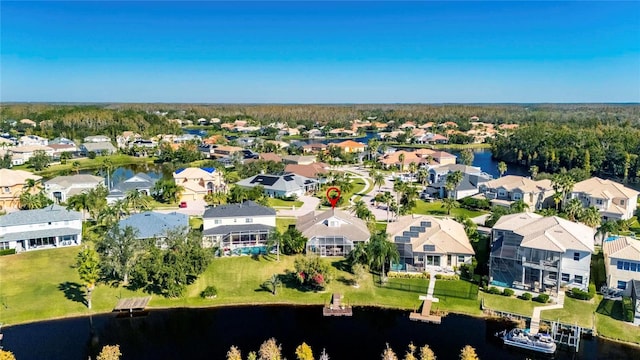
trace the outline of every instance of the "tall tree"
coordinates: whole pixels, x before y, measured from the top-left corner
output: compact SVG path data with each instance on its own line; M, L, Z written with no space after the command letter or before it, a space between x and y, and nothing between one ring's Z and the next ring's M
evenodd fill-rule
M408 346L408 350L405 355L404 360L417 360L416 355L415 357L416 346L411 342Z
M580 212L578 220L582 223L588 226L593 228L597 228L600 224L602 219L599 211L595 206L591 206L585 209Z
M599 235L601 239L600 242L601 243L606 239L608 235L615 233L618 231L618 226L617 222L612 220L608 220L599 226L595 235L597 236Z
M373 176L372 177L374 186L378 186L378 191L382 190L381 189L381 186L385 184L384 178L384 174L380 172L375 172Z
M29 164L33 167L35 171L40 171L47 167L48 167L51 162L51 157L43 150L37 150L33 152L33 156L29 159Z
M568 219L572 221L577 221L577 220L581 215L583 211L583 207L582 203L579 199L575 198L569 201L563 209L567 215Z
M148 195L147 195L142 192L132 189L126 193L125 201L128 207L138 213L144 211L151 209L151 203Z
M129 283L129 275L134 266L136 255L136 251L141 247L137 238L137 232L134 228L129 226L122 228L115 222L100 241L97 243L96 248L102 259L101 266L104 273L117 279L123 281L124 285Z
M451 215L451 210L460 206L460 203L453 198L445 197L447 198L442 199L442 203L441 207L445 209L447 211L447 215Z
M534 165L530 166L529 170L531 178L531 179L535 180L538 175L539 171L539 167L537 165Z
M399 262L399 253L395 244L387 240L388 234L385 232L379 232L371 237L367 248L369 255L369 264L372 269L381 269L381 279L384 279L386 274L385 269L386 262Z
M267 242L266 245L267 249L271 248L276 247L276 260L279 261L280 249L282 241L282 235L277 228L270 232L267 238Z
M404 170L405 153L401 153L398 158L399 161L401 166L400 167L400 171L403 172Z
M445 182L445 188L447 191L446 197L451 197L452 193L460 184L464 178L464 174L460 171L459 170L457 171L451 172L447 174Z
M510 206L510 208L511 212L516 213L524 212L529 210L529 205L525 203L521 198L520 200L514 201Z
M241 351L235 346L231 346L230 350L228 351L226 356L226 360L242 360Z
M85 245L76 258L76 267L80 278L87 290L86 295L87 305L90 310L92 306L92 294L95 288L95 285L99 278L99 257L96 251L86 246Z
M474 154L472 150L470 149L465 149L460 152L460 163L468 166L472 165L474 158Z

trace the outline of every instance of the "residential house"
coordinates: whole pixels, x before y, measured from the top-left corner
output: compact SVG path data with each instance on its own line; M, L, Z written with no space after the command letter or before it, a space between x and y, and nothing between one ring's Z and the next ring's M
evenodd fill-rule
M206 195L213 192L226 191L226 184L222 173L214 168L199 168L191 167L176 170L173 174L173 178L176 184L183 187L184 189L181 194L180 201L195 200L203 200Z
M342 128L337 128L329 131L329 135L332 136L338 137L339 135L340 137L347 136L353 136L355 135L354 131Z
M36 135L24 135L26 136L21 136L18 141L18 145L21 146L30 146L35 145L42 146L46 146L49 144L49 140L46 138L41 137Z
M561 286L576 287L586 291L589 283L591 256L594 250L594 236L595 230L585 225L569 221L556 216L546 217L528 212L502 216L492 229L492 241L490 255L490 282L494 285L509 287L538 292L553 291L557 294Z
M53 248L65 246L80 245L82 238L82 216L80 212L69 210L57 205L52 205L41 209L15 211L0 217L0 249L16 249L17 252L48 248Z
M22 125L23 124L33 127L36 127L37 125L38 124L34 121L29 119L22 119L19 121Z
M509 207L514 202L520 200L524 201L532 211L541 209L550 205L554 192L550 180L546 179L536 181L526 177L512 175L508 175L487 182L479 186L480 191L486 198L490 200L492 205Z
M276 211L272 208L260 205L252 201L246 201L242 203L220 205L206 209L203 216L203 247L218 247L221 255L236 255L262 252L267 242L269 234L276 228Z
M308 138L312 139L314 138L318 138L322 137L323 134L321 130L319 129L311 129L307 131L307 134Z
M396 166L403 171L413 163L418 166L423 163L428 162L428 159L422 157L417 153L412 151L398 150L398 151L384 155L379 157L378 160L382 165L386 169Z
M627 236L614 236L603 242L602 248L604 255L604 259L607 287L624 291L625 295L629 296L631 292L631 282L634 280L640 281L640 240Z
M129 227L134 229L136 239L141 241L148 240L152 240L160 248L166 248L166 239L170 233L178 233L186 236L189 230L189 215L174 212L168 213L162 213L147 211L148 212L137 213L119 221L119 227L122 229Z
M579 182L575 184L571 193L567 195L567 200L574 198L580 199L584 207L594 206L599 210L602 217L605 221L610 219L617 220L627 220L634 216L637 205L638 196L639 192L614 181L601 179L597 177L592 178Z
M78 151L78 148L73 144L50 144L46 147L53 149L53 158L59 159L62 154L64 153L68 153L72 155Z
M290 147L290 144L284 141L274 140L266 140L265 143L271 144L275 145L276 149L286 149Z
M43 151L47 156L54 157L54 149L48 146L38 145L27 145L25 146L16 146L11 148L12 158L14 163L20 160L22 164L28 162L34 155L38 151Z
M296 229L300 231L308 240L306 247L307 254L316 254L322 256L344 256L350 252L359 242L368 242L370 237L370 233L365 222L351 214L338 209L334 209L321 212L312 211L298 218L296 222Z
M633 320L634 325L640 325L640 280L633 280L631 283L631 289L632 287L631 296L632 303L634 307L634 316Z
M392 242L397 246L400 257L400 263L392 267L397 270L417 272L423 272L428 266L450 269L458 268L464 264L470 264L475 253L468 238L463 225L449 218L438 218L421 215L409 215L399 217L397 221L388 224L387 231Z
M485 173L478 167L469 166L460 164L451 164L447 165L435 166L429 169L429 174L430 184L427 191L432 194L436 193L440 198L449 197L457 200L480 193L478 188L483 184L491 180L491 176ZM463 175L460 183L451 191L446 191L446 180L448 175L459 170Z
M308 165L316 162L316 157L311 155L304 156L296 155L288 155L282 157L282 161L286 164Z
M333 143L328 146L334 146L340 148L343 152L348 153L361 153L365 151L366 145L352 140L348 140L337 143Z
M0 210L19 208L20 204L19 199L25 188L25 187L29 180L40 181L42 177L23 170L0 169ZM32 189L32 193L36 191L36 189Z
M142 193L146 195L151 195L157 179L152 179L149 175L142 173L138 173L133 176L115 185L109 192L106 199L108 204L112 204L118 200L123 200L126 198L127 192L134 190Z
M298 175L308 178L316 180L320 183L324 183L325 179L323 175L328 173L328 165L324 163L315 163L307 165L289 164L285 167L284 171L288 173L292 173Z
M78 175L64 176L58 176L44 183L44 191L50 199L57 203L63 203L67 202L68 198L72 196L89 190L105 184L105 179L102 177L85 174L76 174Z
M243 149L244 148L233 146L214 144L205 144L198 147L199 151L207 158L229 158L235 155L239 156Z
M302 146L303 151L305 154L310 153L315 153L324 152L328 149L328 145L320 143L313 143L311 144L307 144Z
M258 155L258 159L261 160L268 161L272 161L278 163L282 162L282 157L279 155L275 153L261 153Z
M301 196L316 189L318 185L318 182L303 176L288 173L278 175L264 174L259 174L249 178L241 180L235 184L245 188L252 188L259 185L263 187L266 195L272 197L284 198L294 196Z
M118 150L109 142L86 142L81 144L79 148L81 155L86 156L90 153L94 153L98 155L110 155L116 152Z
M84 138L83 142L86 143L99 143L106 142L110 143L111 141L110 137L103 135L96 135L94 136L88 136Z

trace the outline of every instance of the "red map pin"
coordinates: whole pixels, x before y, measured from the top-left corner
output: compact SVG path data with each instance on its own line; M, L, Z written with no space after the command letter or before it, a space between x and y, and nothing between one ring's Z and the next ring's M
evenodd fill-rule
M340 198L341 194L339 188L335 187L331 187L327 189L326 196L332 207L332 208L336 208L335 207ZM337 194L331 195L331 192L337 192Z

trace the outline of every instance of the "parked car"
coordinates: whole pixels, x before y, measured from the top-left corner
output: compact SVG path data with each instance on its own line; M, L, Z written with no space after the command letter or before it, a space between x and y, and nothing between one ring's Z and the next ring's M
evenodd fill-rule
M183 201L181 203L180 201L179 208L187 208L187 202Z

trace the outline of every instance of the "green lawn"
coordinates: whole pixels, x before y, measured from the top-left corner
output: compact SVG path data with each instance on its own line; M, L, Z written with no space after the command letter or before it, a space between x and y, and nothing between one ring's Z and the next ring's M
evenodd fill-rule
M446 209L442 208L442 202L440 201L426 202L422 200L417 200L416 205L413 209L413 213L418 214L447 216L447 212ZM461 215L471 218L479 216L485 214L486 212L470 210L461 208L453 208L449 216L454 217Z
M595 316L596 328L599 334L612 339L636 343L640 344L640 329L632 324L621 321L622 317L622 307L620 301L602 300L598 305Z
M534 306L540 306L541 304L530 300L526 301L515 297L509 297L481 292L479 294L479 298L483 298L485 307L494 310L510 312L531 317Z
M561 317L561 321L566 323L577 324L584 327L593 328L593 315L599 302L599 296L589 301L579 300L568 297L565 297L564 307L561 309L541 311L541 319L556 321Z
M284 232L288 229L290 225L295 225L296 223L296 218L290 217L292 218L276 218L276 227L280 233Z
M268 198L268 206L273 207L288 207L290 208L295 206L297 208L301 207L304 203L302 201L294 200L296 201L291 200L287 200L276 198Z
M143 158L120 154L114 154L116 155L104 156L99 156L94 159L90 159L86 158L77 160L70 159L64 164L53 165L39 172L35 173L46 178L49 178L57 176L59 172L64 171L72 172L73 168L72 166L73 162L78 161L80 165L78 170L83 170L100 169L104 163L104 159L110 159L114 168L126 165L137 164L153 163L153 158ZM27 165L14 167L17 169L22 169L32 171Z

